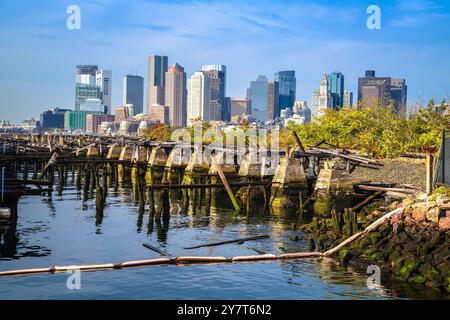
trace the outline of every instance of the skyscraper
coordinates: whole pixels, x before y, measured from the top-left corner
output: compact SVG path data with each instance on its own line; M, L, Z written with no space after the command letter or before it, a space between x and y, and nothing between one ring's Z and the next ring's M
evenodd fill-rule
M276 72L273 79L279 83L279 106L280 110L288 107L292 107L294 104L296 96L296 79L294 70L287 71L282 71Z
M320 93L320 89L315 89L311 98L311 110L315 118L316 116L317 118L319 111L319 105Z
M320 117L324 114L326 110L331 108L331 100L330 93L328 87L328 78L326 74L325 72L320 83L319 95L318 100L318 113L318 117Z
M169 109L169 124L172 126L178 126L182 127L186 126L187 108L187 101L186 74L183 67L176 63L176 64L170 66L165 74L165 104Z
M332 73L328 75L328 89L330 93L331 101L331 106L334 110L338 110L344 106L344 76L342 73L338 72L332 72Z
M86 102L87 99L100 99L101 97L100 91L100 87L95 84L76 83L75 98L75 110L80 110L80 105Z
M112 87L112 75L110 70L101 70L96 72L96 85L99 86L100 90L100 99L101 99L106 110L105 111L106 114L110 114L112 106L111 107Z
M123 105L132 104L134 108L135 114L140 114L144 112L143 108L144 92L144 78L140 76L134 75L128 75L128 74L123 77L123 86L122 103Z
M353 92L349 90L345 90L344 93L344 97L343 102L344 106L351 107L353 107Z
M393 79L392 78L391 83L390 95L394 103L394 109L396 113L402 115L406 115L407 97L407 89L406 80L404 79Z
M267 77L261 75L257 77L256 81L251 81L250 86L251 113L257 121L266 121L268 118L267 108L268 98L268 81Z
M98 70L98 65L76 65L76 77L75 100L75 110L79 110L80 105L88 99L101 99L100 87L96 83L96 74Z
M390 97L391 83L391 77L375 77L375 71L371 70L365 71L365 77L359 78L358 83L358 106L363 107L372 106L370 105L377 104L386 105Z
M150 55L148 58L148 74L147 103L147 108L148 114L151 114L151 108L153 104L164 105L165 85L165 74L167 70L168 66L168 57L166 56Z
M213 116L213 120L229 120L228 110L225 103L226 91L226 65L219 65L202 65L202 71L210 77L211 81L211 100Z
M268 116L268 120L272 120L277 118L280 116L279 97L279 83L276 81L268 81L267 112ZM292 107L287 107L290 108Z
M248 114L250 113L249 106L249 101L245 98L232 98L231 101L231 117L238 116L236 115Z
M187 125L192 127L193 121L200 118L204 121L210 121L211 119L210 101L211 89L211 81L208 75L202 72L195 72L187 82Z
M91 84L91 85L96 84L96 74L98 70L98 66L96 65L77 65L76 68L76 83Z

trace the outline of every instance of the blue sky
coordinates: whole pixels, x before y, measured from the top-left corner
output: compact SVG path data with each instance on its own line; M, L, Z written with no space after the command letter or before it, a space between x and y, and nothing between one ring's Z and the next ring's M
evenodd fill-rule
M297 98L309 101L313 90L318 86L323 72L341 71L345 76L346 87L356 93L357 79L367 69L375 69L378 75L406 78L410 105L421 97L425 101L431 98L444 99L450 92L450 5L447 1L428 0L370 1L343 0L339 1L297 1L293 0L221 1L84 0L56 1L15 0L3 2L0 14L0 118L16 122L32 116L37 117L41 111L56 106L73 108L76 64L98 64L100 68L111 69L113 74L113 106L121 104L122 75L136 72L146 78L146 59L149 54L168 54L170 64L177 62L185 67L188 76L201 68L202 64L227 64L227 94L233 97L244 96L250 81L262 74L272 78L277 70L294 69L297 74ZM66 8L73 3L81 8L81 30L67 30L66 25ZM370 30L366 28L367 8L371 3L381 7L381 30Z

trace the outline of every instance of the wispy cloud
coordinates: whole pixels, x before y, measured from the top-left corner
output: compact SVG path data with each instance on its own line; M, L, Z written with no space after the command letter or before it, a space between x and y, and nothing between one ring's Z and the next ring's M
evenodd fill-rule
M240 16L239 19L250 24L251 25L256 26L256 27L267 31L271 31L283 33L290 33L290 30L286 28L275 25L262 22L256 20L248 17L242 16Z

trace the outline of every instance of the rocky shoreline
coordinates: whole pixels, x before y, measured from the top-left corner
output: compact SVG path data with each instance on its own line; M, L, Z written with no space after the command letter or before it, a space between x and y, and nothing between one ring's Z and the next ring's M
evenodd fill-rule
M337 245L355 233L362 230L385 214L397 208L404 208L402 213L393 216L376 230L340 249L335 257L345 266L349 264L366 269L368 265L378 265L383 273L389 275L395 280L408 283L419 288L430 288L450 294L450 194L446 188L439 188L435 193L429 196L422 192L402 200L401 202L386 198L378 200L363 208L358 213L351 210L340 212L333 211L330 217L313 217L312 222L301 227L308 237L308 243L311 250L324 251Z

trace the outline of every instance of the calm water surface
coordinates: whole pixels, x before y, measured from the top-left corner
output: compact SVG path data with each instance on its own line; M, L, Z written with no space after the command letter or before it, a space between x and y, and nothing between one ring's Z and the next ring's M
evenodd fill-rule
M83 204L80 196L74 188L68 188L61 197L54 194L52 198L35 196L21 198L18 206L17 245L7 247L1 242L0 270L5 270L63 265L121 262L125 261L158 257L158 254L143 247L142 243L149 243L174 255L211 255L227 256L308 251L304 235L300 233L300 241L291 241L290 236L299 232L292 230L291 224L296 221L295 215L276 216L263 212L244 213L237 216L230 209L206 208L183 212L176 203L172 207L170 221L160 222L149 220L148 210L140 215L131 190L124 187L116 192L109 190L104 216L100 224L97 220L94 199ZM299 260L209 265L175 266L162 266L81 273L81 290L68 290L65 284L69 275L65 273L7 277L0 278L0 299L383 299L408 297L410 294L386 284L378 290L371 290L366 287L366 274L340 267L332 260L306 260ZM248 242L188 250L183 247L249 236L268 233L271 238Z

